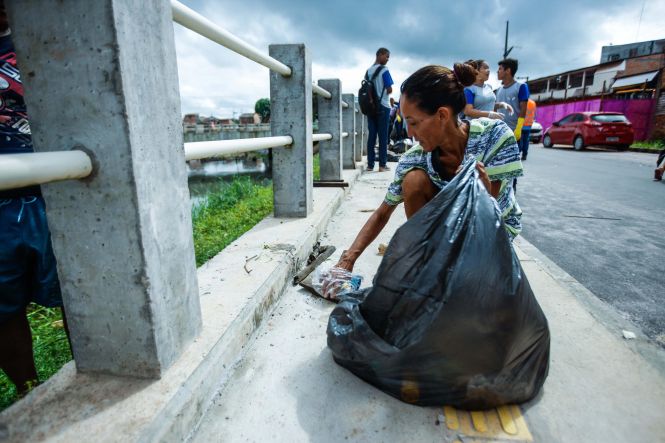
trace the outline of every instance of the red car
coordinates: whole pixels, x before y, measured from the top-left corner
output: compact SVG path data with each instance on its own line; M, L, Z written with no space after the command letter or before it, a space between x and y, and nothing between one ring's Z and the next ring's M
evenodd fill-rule
M589 145L608 145L616 147L620 150L626 150L634 141L634 132L630 122L622 113L602 112L582 112L568 115L547 129L543 138L543 146L549 148L557 144L573 145L574 149L580 150Z

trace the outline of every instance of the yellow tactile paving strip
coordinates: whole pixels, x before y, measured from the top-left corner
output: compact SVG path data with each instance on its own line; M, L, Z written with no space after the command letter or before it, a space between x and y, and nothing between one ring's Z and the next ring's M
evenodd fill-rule
M519 407L515 405L509 405L483 411L471 411L459 410L449 406L443 408L445 420L444 429L451 442L533 442L533 438Z

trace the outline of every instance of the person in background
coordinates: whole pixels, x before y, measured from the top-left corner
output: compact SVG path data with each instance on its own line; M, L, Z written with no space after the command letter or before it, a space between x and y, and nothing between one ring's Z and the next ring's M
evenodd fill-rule
M524 122L526 116L527 106L530 94L527 84L516 81L514 77L518 69L518 63L517 59L507 58L499 62L499 67L497 73L498 79L502 82L502 86L497 90L497 100L508 104L516 111L511 114L503 110L499 111L503 114L504 120L508 126L513 132L518 143L521 139ZM516 193L517 185L517 179L515 178L513 182L513 189Z
M19 395L25 394L30 388L38 383L38 376L35 368L31 330L27 317L27 307L32 301L47 307L62 307L61 293L45 210L45 205L39 185L0 191L0 368L15 385ZM18 69L4 2L0 1L0 155L33 152L29 122L23 97L23 87ZM63 323L67 332L67 325L63 310Z
M478 72L475 82L470 86L464 89L466 103L463 114L468 118L479 118L484 117L492 119L503 119L503 115L495 111L498 109L505 109L509 114L513 114L514 110L508 104L496 101L496 97L492 88L488 83L490 69L488 64L483 60L469 60L466 63L474 67Z
M523 125L521 138L519 144L521 155L521 160L524 161L527 159L528 152L530 140L530 133L532 124L535 120L536 110L536 103L531 98L527 102L527 108L525 116Z
M388 188L385 198L363 226L350 247L343 253L336 266L347 271L352 271L356 260L387 224L396 207L403 202L406 215L409 219L433 198L456 174L466 156L476 157L480 179L489 193L494 197L501 212L507 234L512 240L521 230L521 211L512 190L512 179L522 175L522 166L516 141L508 126L500 119L488 119L460 120L458 116L465 106L464 87L472 84L478 72L470 64L456 63L453 70L435 65L423 67L410 76L401 86L400 111L408 125L408 133L419 142L401 156L395 171L395 178Z
M379 172L390 170L387 164L387 152L389 129L391 106L389 99L392 91L393 80L386 66L390 57L390 51L385 48L379 48L376 53L376 58L374 64L367 70L366 77L371 79L377 70L381 70L381 72L374 81L375 91L380 103L379 110L376 116L372 117L367 116L368 122L368 133L367 150L368 164L367 169L370 171L374 169L375 159L375 150L377 135L379 143Z
M661 181L665 172L665 149L664 149L659 152L659 153L657 161L657 167L654 172L654 180L657 181Z

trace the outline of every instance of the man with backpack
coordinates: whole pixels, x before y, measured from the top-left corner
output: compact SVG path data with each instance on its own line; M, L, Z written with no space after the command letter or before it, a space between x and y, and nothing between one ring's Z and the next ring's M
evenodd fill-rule
M392 91L393 80L386 66L390 56L390 51L385 48L378 48L374 64L367 70L363 84L359 93L359 100L362 112L367 115L368 123L368 140L367 144L368 170L373 170L375 162L375 147L377 135L379 142L379 172L390 170L387 164L387 150L390 115L390 104L389 97Z

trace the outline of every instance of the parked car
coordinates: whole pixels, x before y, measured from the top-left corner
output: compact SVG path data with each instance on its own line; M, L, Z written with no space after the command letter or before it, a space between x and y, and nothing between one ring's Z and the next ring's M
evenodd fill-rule
M573 145L574 149L581 150L590 145L604 145L616 147L620 150L627 150L634 140L634 132L631 124L624 114L609 112L583 112L571 114L556 122L546 130L543 139L544 147L549 148L557 144Z
M542 141L542 129L543 129L541 124L535 121L534 121L531 127L530 138L529 136L530 142L539 143Z

